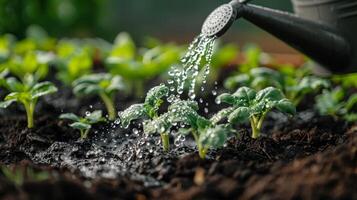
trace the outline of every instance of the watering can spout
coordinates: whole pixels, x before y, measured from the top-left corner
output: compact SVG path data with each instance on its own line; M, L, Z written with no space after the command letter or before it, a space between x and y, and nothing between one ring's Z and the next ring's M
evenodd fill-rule
M226 7L224 11L218 8L213 12L220 16L223 12L226 16L222 19L226 19L230 17L236 19L243 18L270 33L319 63L331 71L337 73L341 73L350 72L356 70L351 67L357 67L357 61L353 62L353 49L351 43L344 34L337 28L328 24L299 17L293 14L249 4L241 3L237 0L234 0L223 6ZM214 18L209 16L206 21L202 29L203 33L208 30L207 26L211 25L216 30L215 36L222 35L230 26L232 22L228 21L219 32L217 26L217 16L215 22L208 23ZM232 12L227 8L232 8ZM214 31L209 33L214 35Z

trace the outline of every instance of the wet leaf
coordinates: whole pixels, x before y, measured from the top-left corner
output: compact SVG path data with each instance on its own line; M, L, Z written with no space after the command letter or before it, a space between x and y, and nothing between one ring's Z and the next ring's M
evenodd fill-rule
M80 117L79 117L76 115L72 113L64 113L66 114L62 114L58 117L61 119L66 119L74 121L80 121Z
M251 114L251 112L250 108L246 107L240 107L236 109L228 116L228 122L233 123L231 124L246 122L244 121L248 121Z

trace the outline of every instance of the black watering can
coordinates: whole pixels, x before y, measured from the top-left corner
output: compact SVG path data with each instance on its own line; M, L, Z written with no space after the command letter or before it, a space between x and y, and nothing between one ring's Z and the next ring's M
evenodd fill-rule
M260 27L316 61L331 71L336 73L357 72L357 0L292 0L296 14L289 13L253 5L246 3L250 0L234 0L219 7L210 14L204 23L202 30L202 34L211 37L215 36L219 37L225 33L236 19L243 18Z

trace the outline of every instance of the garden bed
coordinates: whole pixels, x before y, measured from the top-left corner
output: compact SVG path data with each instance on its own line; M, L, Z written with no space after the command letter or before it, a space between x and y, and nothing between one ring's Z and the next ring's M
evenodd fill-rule
M167 153L162 152L161 147L155 144L159 138L151 137L146 139L128 129L122 129L114 123L96 125L86 141L77 141L76 132L54 116L58 116L57 110L66 109L53 107L50 99L41 105L36 129L26 129L26 120L23 115L13 114L0 120L1 144L0 158L2 163L25 168L33 168L37 172L45 171L51 178L40 182L27 182L20 187L2 179L0 188L2 197L26 197L43 199L68 198L75 197L81 199L116 198L125 199L286 199L357 199L357 176L356 172L357 162L357 126L348 124L342 121L337 121L330 117L322 117L311 111L305 111L290 119L273 112L268 118L263 128L265 135L257 140L251 139L248 128L238 127L239 137L230 139L225 147L209 153L206 160L200 159L190 137Z
M137 49L128 34L121 33L113 44L84 41L59 40L48 50L33 42L37 50L24 48L29 41L20 41L10 46L0 65L0 83L1 89L0 116L0 198L5 199L233 199L357 199L357 95L353 95L356 85L355 76L334 76L327 78L316 76L306 67L294 67L279 62L253 45L238 54L238 48L233 45L222 46L212 55L214 39L200 37L190 50L194 52L180 62L184 47L171 44L162 44L156 41L147 47ZM211 68L204 65L211 62ZM186 79L195 85L185 83Z

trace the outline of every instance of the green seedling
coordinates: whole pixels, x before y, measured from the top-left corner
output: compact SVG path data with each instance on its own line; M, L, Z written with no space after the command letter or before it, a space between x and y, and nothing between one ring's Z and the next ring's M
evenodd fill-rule
M9 58L7 62L3 63L3 64L10 72L12 74L19 78L22 82L26 82L25 78L26 79L28 79L30 75L32 77L30 78L34 80L34 82L37 82L44 79L47 75L49 69L47 61L44 61L40 59L39 55L34 52L29 52L24 55L24 57L18 56L14 56Z
M105 62L108 69L112 74L117 74L122 76L135 93L136 95L141 96L144 90L143 91L144 82L149 79L156 77L160 75L164 72L168 70L170 66L179 62L180 57L182 50L181 48L173 44L168 44L156 46L149 49L138 49L129 34L125 33L120 33L117 37L114 43L112 51L108 57Z
M272 69L263 67L258 67L260 68L254 68L252 69L247 73L240 74L227 78L224 83L225 88L229 89L230 90L235 90L238 88L243 86L250 87L256 90L260 90L262 89L270 86L282 89L284 85L284 79L282 74Z
M351 88L357 88L357 73L351 73L349 74L337 75L333 75L332 77L332 81L336 83L336 84L340 84L342 87L346 89Z
M342 118L350 122L354 122L357 121L357 113L355 109L355 107L357 104L357 94L352 95L346 99L346 95L344 90L341 88L336 88L332 90L324 90L322 94L316 97L316 106L318 110L321 115L328 115L334 117L335 119Z
M10 78L6 79L6 85L8 89L11 93L6 96L3 102L0 102L0 108L6 108L15 102L23 104L25 108L27 115L27 128L34 128L34 115L35 107L37 103L39 98L46 95L57 92L57 88L50 82L42 82L34 84L30 84L22 83L15 79L16 78Z
M39 182L47 180L50 178L50 174L47 172L37 172L33 169L29 167L19 168L21 167L11 167L1 166L1 171L4 177L15 185L17 186L21 186L27 181L35 182Z
M119 117L121 122L122 127L128 127L131 121L139 119L147 119L154 120L158 118L159 118L158 110L163 102L163 98L168 95L169 91L168 87L164 85L160 85L153 88L148 92L144 103L140 104L135 104L131 106L125 110L119 113ZM164 151L168 151L169 149L169 135L167 132L163 131L158 133L160 133L164 150Z
M243 63L239 66L239 70L240 72L245 73L249 72L251 69L259 67L261 64L260 60L261 60L262 51L258 46L254 45L250 44L252 45L247 45L243 51L243 54L245 59Z
M275 108L281 112L293 115L296 113L296 109L292 102L285 98L282 92L278 89L271 87L266 88L257 92L251 88L245 87L240 87L235 93L231 94L223 94L217 97L217 102L220 103L221 102L226 103L232 106L231 108L228 108L220 112L211 119L216 123L224 118L228 118L228 122L232 124L241 123L249 120L251 125L252 131L252 138L256 139L260 136L262 125L267 115L271 110Z
M208 120L197 113L198 107L197 102L191 101L178 101L170 105L167 112L157 118L153 120L144 122L144 133L149 134L160 132L164 132L169 133L173 126L177 126L184 127L185 126L189 128L180 128L178 133L182 135L186 135L191 133L196 143L200 157L203 159L205 158L208 150L212 148L217 148L222 147L227 139L233 132L229 125L214 125Z
M232 90L244 86L252 88L256 90L260 90L269 86L277 88L281 90L285 93L287 99L293 102L295 106L298 106L299 104L305 96L312 93L316 93L324 88L328 88L331 84L326 79L312 75L310 71L305 68L298 69L286 68L282 69L282 72L277 71L269 68L259 67L261 68L254 68L249 71L249 73L239 74L230 78L226 79L225 84L225 88Z
M121 77L117 75L116 76L106 73L99 73L97 74L85 75L78 79L73 82L73 93L79 96L98 95L104 103L108 112L109 120L115 120L116 116L116 111L114 103L114 99L117 92L124 89L124 85Z
M68 113L60 115L59 119L65 119L73 121L69 126L80 131L80 138L82 139L86 139L90 130L92 127L92 125L105 121L105 118L102 117L102 111L95 111L91 113L86 113L86 116L84 117L80 117L72 113Z
M92 59L87 49L85 49L77 50L75 46L72 46L68 44L68 46L67 46L63 44L58 50L58 54L57 65L56 65L58 69L57 78L62 81L65 85L70 85L74 82L73 81L81 77L82 76L90 73L92 69L93 65Z

